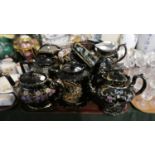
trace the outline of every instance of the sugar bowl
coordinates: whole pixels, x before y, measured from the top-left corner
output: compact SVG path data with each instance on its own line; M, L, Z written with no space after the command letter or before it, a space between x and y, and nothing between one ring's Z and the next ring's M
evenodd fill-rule
M127 48L125 44L122 44L118 45L117 43L109 41L104 41L97 44L95 44L95 50L100 56L101 57L110 58L114 64L115 63L116 63L122 60L126 56L127 52ZM120 58L118 54L118 53L121 48L122 46L124 49L124 53Z

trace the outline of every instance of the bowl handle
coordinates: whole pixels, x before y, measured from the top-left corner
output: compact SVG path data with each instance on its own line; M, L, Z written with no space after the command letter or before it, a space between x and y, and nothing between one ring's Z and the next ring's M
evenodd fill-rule
M117 51L119 51L122 46L124 49L124 55L119 58L119 59L114 62L115 65L118 61L119 62L124 59L127 54L127 49L126 44L122 44L118 46Z

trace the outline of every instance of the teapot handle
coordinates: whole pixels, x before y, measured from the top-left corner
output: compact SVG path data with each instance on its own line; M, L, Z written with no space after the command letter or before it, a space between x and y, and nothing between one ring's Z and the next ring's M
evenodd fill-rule
M14 88L15 82L11 76L9 75L4 75L4 77L8 80L12 87L13 86Z
M16 83L15 82L11 76L9 75L4 75L4 77L8 80L12 87L14 87ZM15 92L10 92L12 93L8 93L14 95L15 99L15 103L17 99L17 96Z
M119 62L124 59L127 53L127 49L126 44L122 44L118 46L117 51L119 51L121 47L124 47L124 55L122 56L116 61L114 63L115 65L118 61Z
M26 62L19 62L20 67L23 74L24 73L29 72L30 68L30 63ZM25 65L27 66L24 66Z
M130 86L134 86L138 78L142 79L143 83L141 89L134 93L137 95L139 95L146 89L147 83L143 75L144 74L139 74L141 75L135 75L132 80L132 84L131 82Z

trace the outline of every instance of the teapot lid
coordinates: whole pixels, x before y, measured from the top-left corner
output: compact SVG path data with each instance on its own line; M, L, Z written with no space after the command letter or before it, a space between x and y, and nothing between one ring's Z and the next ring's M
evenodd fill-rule
M130 80L128 76L119 71L113 71L109 72L109 73L107 77L108 80L115 83L113 84L117 86L121 85L122 87L122 84L125 86L130 83Z
M109 41L103 41L103 42L96 44L95 47L102 51L107 52L116 50L118 47L117 43Z
M42 73L32 72L26 72L28 73L23 73L25 74L21 75L20 80L21 84L25 86L31 87L44 84L45 83L47 79L46 75Z
M40 46L39 53L45 53L54 54L60 51L62 49L58 46L53 44L47 44L43 45L41 48Z
M81 64L74 62L70 63L68 63L63 66L62 71L66 73L79 73L83 71L85 67Z

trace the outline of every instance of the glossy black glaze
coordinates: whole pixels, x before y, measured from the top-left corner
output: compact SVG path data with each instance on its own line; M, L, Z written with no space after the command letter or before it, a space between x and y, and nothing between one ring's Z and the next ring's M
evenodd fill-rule
M64 65L60 71L56 72L52 72L52 75L50 74L53 78L54 74L56 78L54 79L58 79L56 80L60 82L58 83L61 84L61 88L62 88L60 92L61 92L61 100L60 98L61 103L72 106L76 106L85 104L86 100L87 100L86 93L86 88L89 74L88 70L86 70L85 66L79 63L75 62L69 62Z
M144 75L137 75L133 77L132 82L130 82L130 78L129 77L124 75L121 73L117 73L116 75L115 73L115 78L107 79L102 78L102 81L100 78L100 81L95 81L92 79L89 83L90 90L93 97L91 98L94 100L103 108L103 112L107 114L114 115L116 115L122 113L127 110L127 104L130 103L135 96L138 95L144 91L146 87L146 81L143 76ZM134 83L135 85L136 81L138 78L142 79L143 83L142 87L141 88L138 92L135 92L134 87Z
M47 44L42 46L41 47L39 50L39 52L36 58L36 60L33 67L33 70L38 72L38 71L46 74L47 76L49 72L49 69L53 68L54 69L59 69L60 63L56 54L62 49L56 45L49 45Z
M53 95L55 94L57 90L56 87L53 82L49 80L45 74L41 73L34 72L30 72L28 73L24 73L20 78L20 93L19 95L21 100L24 105L24 106L28 106L29 108L33 110L44 109L44 107L49 106L49 104L51 104L49 100L52 99Z
M99 56L100 54L100 58L104 57L105 58L110 58L113 64L117 64L115 63L122 61L120 60L124 59L127 53L127 48L125 44L120 44L122 45L117 45L119 46L115 49L110 50L106 51L107 50L102 50L98 47L96 45L95 50L98 54ZM124 56L123 54L120 58L118 55L118 51L119 51L122 46L124 49Z

